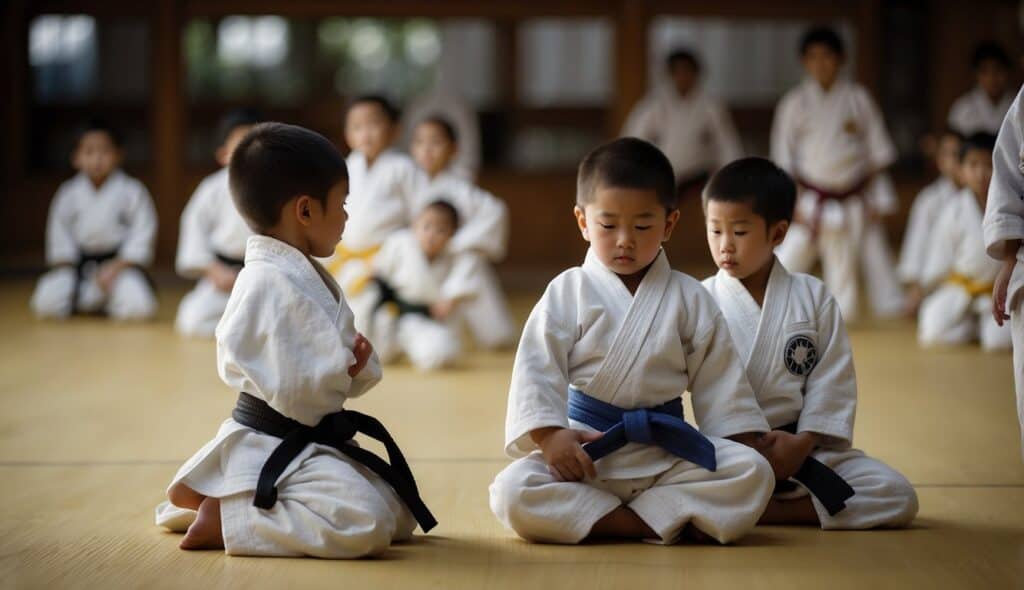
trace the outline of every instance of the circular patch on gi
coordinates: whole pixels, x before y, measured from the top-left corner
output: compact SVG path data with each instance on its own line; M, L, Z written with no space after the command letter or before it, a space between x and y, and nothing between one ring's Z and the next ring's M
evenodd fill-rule
M798 335L791 338L787 343L784 350L784 362L788 371L794 375L804 377L810 374L818 362L818 353L814 342L806 336Z

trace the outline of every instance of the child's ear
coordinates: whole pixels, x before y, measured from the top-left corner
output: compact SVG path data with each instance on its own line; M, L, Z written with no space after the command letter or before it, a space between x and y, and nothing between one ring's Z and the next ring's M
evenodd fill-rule
M588 242L590 241L587 225L585 210L578 205L574 207L574 214L583 239Z
M677 208L667 213L664 234L662 240L663 243L669 240L675 227L680 219L681 213Z
M769 237L773 247L779 246L784 240L788 232L790 222L786 220L782 220L777 222L769 228Z
M225 167L229 164L228 157L228 151L225 145L221 145L215 152L215 158L218 163L221 167Z
M313 215L313 199L307 195L302 195L295 199L294 207L294 211L297 221L302 225L307 227L312 223Z

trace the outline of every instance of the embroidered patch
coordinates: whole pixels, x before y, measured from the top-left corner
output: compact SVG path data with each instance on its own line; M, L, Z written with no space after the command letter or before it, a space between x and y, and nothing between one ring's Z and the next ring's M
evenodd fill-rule
M784 362L789 372L797 376L807 377L814 368L818 361L818 353L814 342L806 336L798 335L791 338L787 343L784 350Z

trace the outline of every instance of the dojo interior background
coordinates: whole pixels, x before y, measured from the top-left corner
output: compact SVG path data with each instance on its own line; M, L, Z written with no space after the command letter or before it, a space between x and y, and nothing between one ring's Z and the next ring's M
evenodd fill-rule
M178 464L213 434L235 400L215 376L213 343L180 339L170 322L186 283L172 274L180 213L198 182L213 170L217 118L235 106L256 106L275 119L316 128L342 147L342 109L348 97L381 90L401 105L441 83L478 109L484 157L478 183L509 204L511 232L509 256L498 268L521 321L553 274L581 260L584 248L572 220L576 163L593 145L617 135L631 107L661 77L663 56L678 44L693 48L705 65L704 89L726 100L749 155L765 155L775 102L802 75L795 45L804 29L819 22L835 25L848 43L848 72L878 100L901 157L892 171L900 192L901 212L887 220L891 246L897 249L912 198L934 175L920 138L943 127L951 102L972 86L970 51L983 38L1000 41L1016 61L1024 54L1024 10L1019 2L999 0L777 0L417 1L239 0L8 0L2 4L0 204L0 448L0 587L228 587L359 584L369 588L571 586L595 587L763 584L900 587L921 583L950 587L1020 587L1024 578L1024 487L1009 355L986 355L975 349L928 352L916 348L912 322L866 323L852 330L860 387L857 444L903 471L920 490L922 514L910 531L834 533L805 529L761 528L735 548L596 545L576 549L527 545L502 529L486 508L486 486L503 464L501 437L512 353L474 353L458 370L422 376L406 366L386 369L385 382L355 408L379 414L401 441L443 526L435 533L380 560L354 563L233 558L177 551L177 539L154 528L151 513ZM156 269L162 309L157 323L126 327L84 318L63 324L33 320L27 308L32 281L42 271L45 219L55 188L72 174L68 161L74 125L93 113L114 121L126 136L124 169L149 187L160 217ZM668 251L674 266L702 277L711 272L698 203L689 202ZM1022 81L1018 62L1010 86Z

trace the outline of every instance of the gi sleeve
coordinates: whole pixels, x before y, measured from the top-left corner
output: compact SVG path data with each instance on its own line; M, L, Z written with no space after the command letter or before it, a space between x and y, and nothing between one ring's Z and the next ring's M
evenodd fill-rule
M1007 241L1024 239L1024 156L1022 136L1024 132L1024 114L1021 110L1021 95L1024 91L1022 86L1001 126L993 156L993 173L986 204L983 227L986 250L989 256L1000 260L1013 253L1009 251Z
M798 432L808 431L826 435L826 446L849 447L852 441L857 399L856 381L852 354L843 318L832 296L827 296L819 311L817 319L817 335L818 361L805 381L804 402L798 425Z

